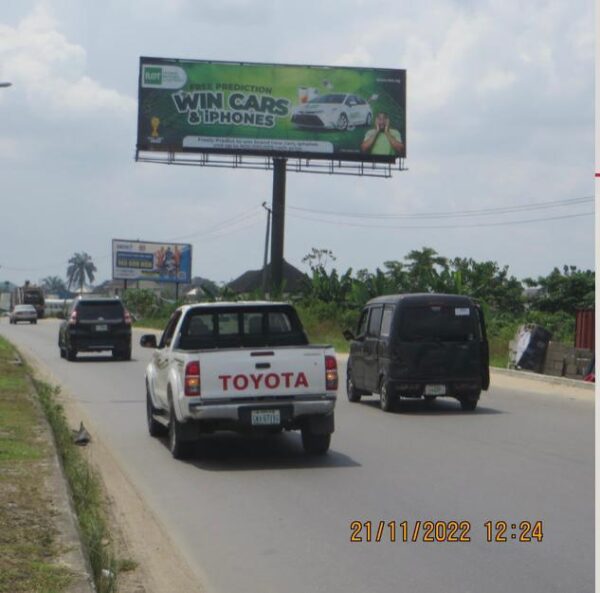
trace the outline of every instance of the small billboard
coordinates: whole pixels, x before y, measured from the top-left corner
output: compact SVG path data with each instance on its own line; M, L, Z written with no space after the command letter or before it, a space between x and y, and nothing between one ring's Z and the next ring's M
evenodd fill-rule
M377 162L394 162L397 158L406 156L406 71L396 69L362 68L198 61L142 57L140 61L137 151L190 152Z
M174 282L186 284L191 283L192 246L189 244L173 243L148 242L112 239L113 279L132 280L148 280L160 282Z

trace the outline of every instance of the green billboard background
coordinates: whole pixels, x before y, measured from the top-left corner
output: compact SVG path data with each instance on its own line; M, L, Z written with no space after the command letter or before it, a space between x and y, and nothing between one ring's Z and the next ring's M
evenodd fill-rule
M196 152L246 154L311 158L391 162L406 155L406 74L404 70L195 61L141 57L140 62L138 128L137 149L171 152ZM386 112L389 117L389 128L402 143L402 150L389 149L391 153L374 155L360 149L368 131L374 129L378 112Z

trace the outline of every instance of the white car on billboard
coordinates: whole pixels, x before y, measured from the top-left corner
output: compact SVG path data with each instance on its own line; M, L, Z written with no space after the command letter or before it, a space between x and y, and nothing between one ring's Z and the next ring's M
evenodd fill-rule
M371 107L366 100L356 95L339 93L317 96L293 109L291 120L296 127L336 129L345 132L349 127L364 126L370 126L373 118Z

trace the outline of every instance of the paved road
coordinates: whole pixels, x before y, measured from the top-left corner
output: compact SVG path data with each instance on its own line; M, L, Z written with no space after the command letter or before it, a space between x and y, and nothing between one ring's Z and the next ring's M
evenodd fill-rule
M11 326L2 319L0 332L51 369L93 420L92 432L108 443L192 565L202 574L208 591L219 593L339 593L508 593L592 593L594 586L594 394L562 394L541 383L538 392L492 387L475 413L463 413L455 401L406 402L397 413L383 414L374 400L350 405L341 388L331 452L323 459L306 458L296 433L261 439L246 439L234 435L208 436L195 458L185 463L172 460L164 443L147 436L144 413L143 369L152 352L135 347L133 362L114 362L102 356L85 356L73 364L60 359L56 345L57 323L47 319L35 326ZM395 544L391 542L388 526L380 543L350 543L350 523L354 521L406 521L411 533L417 521L470 521L470 542L423 543L401 542L402 528L398 525ZM519 524L522 520L543 521L543 542L522 543L511 538L505 543L486 543L484 523L490 520Z

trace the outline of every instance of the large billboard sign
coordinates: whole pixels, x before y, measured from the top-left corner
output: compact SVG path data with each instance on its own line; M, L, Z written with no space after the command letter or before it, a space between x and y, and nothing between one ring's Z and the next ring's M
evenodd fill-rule
M137 148L141 151L187 152L240 154L378 162L394 162L397 158L406 156L406 70L197 61L141 57L140 62Z
M191 283L191 271L192 249L191 244L147 242L113 239L112 244L113 279L132 280L149 280L161 282L176 282L186 284Z

